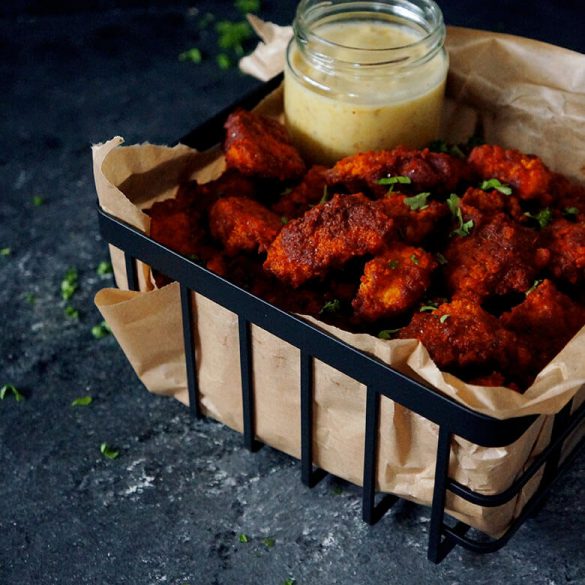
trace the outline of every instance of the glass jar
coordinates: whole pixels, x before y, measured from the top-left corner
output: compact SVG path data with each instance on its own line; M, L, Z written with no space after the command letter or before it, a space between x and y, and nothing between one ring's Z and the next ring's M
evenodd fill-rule
M309 162L331 164L344 156L364 151L390 148L398 145L421 147L436 138L439 131L449 57L444 49L445 29L442 13L433 0L301 0L293 25L294 35L287 49L285 68L284 95L285 120L292 139Z

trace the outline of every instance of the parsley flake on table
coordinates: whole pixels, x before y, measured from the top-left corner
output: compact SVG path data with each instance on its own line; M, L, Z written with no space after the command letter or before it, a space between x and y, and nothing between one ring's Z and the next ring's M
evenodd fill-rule
M111 327L108 325L106 321L102 321L102 322L92 327L91 332L95 339L100 339L112 333L111 332Z
M284 581L282 585L296 585L296 579L289 577Z
M119 457L120 451L111 446L106 442L100 443L100 452L104 457L108 459L113 460Z
M37 298L35 294L31 292L27 292L23 294L23 296L24 300L28 303L32 305L36 303Z
M406 197L403 202L408 207L413 211L426 209L428 206L428 199L431 194L430 192L423 192L416 195L410 197Z
M248 22L244 20L235 22L223 20L217 23L215 28L218 35L218 45L220 49L233 51L238 57L242 57L245 53L243 44L253 36L253 32L251 27Z
M264 544L267 548L271 548L275 546L275 539L271 537L267 537L262 540L262 544Z
M216 56L216 62L219 68L223 70L229 69L232 65L231 60L228 55L225 54L225 53L221 53Z
M14 397L17 402L23 401L25 397L13 384L4 384L0 389L0 400L4 400L6 398L10 395Z
M11 255L12 251L13 250L9 247L2 247L4 248L0 248L0 256L5 257Z
M68 318L75 319L79 319L79 311L72 306L71 305L67 305L64 310L65 314Z
M493 178L488 180L484 180L480 185L480 189L486 191L492 189L494 189L505 195L512 195L512 188L509 186L500 182L497 178Z
M108 275L113 273L113 269L112 264L108 261L101 261L98 265L96 269L96 273L101 276L103 276Z
M78 288L78 273L75 267L70 267L67 271L62 281L60 286L61 294L63 300L67 300L71 299L71 298Z
M239 542L243 543L247 543L249 542L249 538L245 533L241 533L239 536Z
M82 406L86 406L90 405L93 401L93 397L88 395L87 396L79 397L75 399L71 402L71 406L74 407Z
M255 12L259 12L260 10L261 4L260 0L235 0L234 5L242 14L245 14Z
M41 196L37 195L34 195L32 198L32 202L33 206L38 207L42 206L44 204L44 200Z
M195 47L183 52L179 54L178 59L184 62L191 62L197 64L202 63L203 57L201 50Z

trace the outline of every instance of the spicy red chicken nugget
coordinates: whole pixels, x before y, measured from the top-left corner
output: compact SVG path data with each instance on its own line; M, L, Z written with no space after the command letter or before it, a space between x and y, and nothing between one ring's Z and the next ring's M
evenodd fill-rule
M370 321L398 316L416 305L424 295L431 281L431 275L437 264L432 255L422 249L395 242L388 250L366 263L358 292L352 304L356 316L359 320Z
M230 256L241 251L264 252L276 236L282 225L279 217L256 201L245 197L229 196L217 200L210 210L209 215L209 223L211 232L214 237L223 243L226 253Z
M291 142L285 127L276 120L240 109L231 114L225 123L226 135L224 146L225 156L228 167L233 167L246 175L277 179L283 181L301 177L305 171L305 165L300 155Z
M553 201L549 191L553 174L538 157L522 153L518 150L508 149L495 145L482 145L474 148L469 154L468 161L481 178L488 180L494 178L513 187L520 198L526 200L537 200L545 207Z
M398 338L405 339L413 338L421 341L438 367L442 369L474 372L475 377L480 372L500 371L505 373L517 367L523 367L530 361L530 354L513 332L506 330L494 316L488 313L478 304L468 299L456 299L448 303L444 303L432 312L419 312L414 314L410 323L399 331Z
M546 279L527 294L524 301L509 311L501 315L500 321L505 328L515 333L529 349L531 353L531 363L533 374L538 373L566 344L585 324L585 309L559 290L555 286L550 280Z
M392 193L377 201L381 209L394 221L397 232L401 239L410 244L419 244L433 233L449 214L449 210L446 204L433 200L428 199L429 193L421 193L411 197L398 193Z
M469 236L454 236L443 253L447 261L444 270L449 289L453 294L471 296L481 299L494 295L499 296L514 292L525 292L532 285L538 272L546 263L550 255L546 249L536 247L538 233L515 223L499 212L477 228L473 228Z
M378 196L383 196L389 189L388 184L384 184L384 180L393 177L406 177L409 183L400 185L401 190L416 192L435 190L441 193L448 193L456 188L458 184L469 176L469 169L464 161L449 154L432 152L428 149L419 150L398 147L391 150L372 151L360 153L343 158L328 172L328 180L330 184L344 184L351 192L367 189Z
M585 222L574 223L564 219L560 219L551 223L543 230L541 238L541 245L548 249L551 255L550 262L548 267L551 274L557 279L576 285L585 282Z
M392 232L393 226L392 221L370 200L362 194L335 195L331 200L313 207L301 217L287 223L282 229L269 248L264 267L280 279L295 287L312 278L324 276L329 269L341 267L352 258L377 253L382 249Z
M319 203L327 193L326 188L327 184L326 179L326 174L327 168L320 165L314 165L307 172L300 183L283 194L280 198L272 207L274 212L287 219L292 219L300 216L313 205Z

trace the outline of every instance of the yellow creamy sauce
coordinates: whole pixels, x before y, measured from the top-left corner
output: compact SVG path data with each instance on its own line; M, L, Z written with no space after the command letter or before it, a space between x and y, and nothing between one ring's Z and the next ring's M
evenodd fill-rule
M357 152L394 147L400 144L412 147L421 147L436 138L439 130L448 58L442 51L423 65L402 67L393 65L355 68L342 64L328 71L304 59L296 46L291 45L289 57L290 64L300 77L287 70L285 74L284 94L286 123L293 140L308 161L330 164L343 157ZM356 57L356 48L365 50L357 54L361 63L376 63L388 57L388 52L378 50L409 45L418 40L416 32L402 28L391 22L361 21L347 21L321 26L314 32L337 45L327 49L339 63ZM425 51L420 46L412 50Z

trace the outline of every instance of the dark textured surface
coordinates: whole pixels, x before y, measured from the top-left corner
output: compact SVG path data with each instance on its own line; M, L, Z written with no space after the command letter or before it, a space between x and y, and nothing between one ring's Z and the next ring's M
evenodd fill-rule
M213 60L213 31L198 29L199 17L207 11L235 18L231 2L196 2L199 13L182 2L89 2L76 12L74 2L30 2L4 4L0 10L0 109L0 248L11 248L11 254L0 257L0 386L10 382L22 390L27 399L18 403L10 397L0 402L0 585L97 583L146 585L281 584L290 576L299 584L450 583L585 584L584 453L558 484L541 512L527 523L503 551L483 558L458 549L438 568L426 561L428 509L401 502L374 528L362 523L360 490L330 477L311 491L300 483L299 463L267 447L254 454L244 451L240 436L216 423L191 420L185 408L175 401L152 396L143 389L112 337L96 340L89 331L100 319L92 298L99 288L112 285L110 276L97 276L96 266L107 254L97 230L89 144L120 134L130 143L172 141L257 83L233 70L220 72ZM443 2L447 22L534 36L584 51L581 2L536 3L525 15L522 2L469 3ZM73 265L79 272L79 288L69 303L80 311L79 321L66 317L59 289L66 270ZM263 16L284 24L291 20L294 3L264 2ZM206 58L201 65L179 62L177 55L195 44L203 48ZM110 461L100 455L99 444L106 441L121 449L120 458ZM88 393L95 398L91 406L71 408L71 400ZM42 206L32 204L35 194L45 199Z

